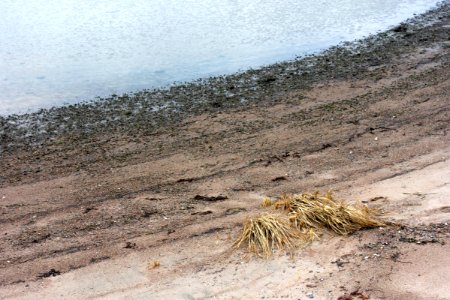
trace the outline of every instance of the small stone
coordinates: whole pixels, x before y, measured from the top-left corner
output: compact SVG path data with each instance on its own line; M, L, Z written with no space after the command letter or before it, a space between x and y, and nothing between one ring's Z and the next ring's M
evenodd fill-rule
M309 292L305 295L308 297L312 299L313 297L314 299L314 294L311 292Z

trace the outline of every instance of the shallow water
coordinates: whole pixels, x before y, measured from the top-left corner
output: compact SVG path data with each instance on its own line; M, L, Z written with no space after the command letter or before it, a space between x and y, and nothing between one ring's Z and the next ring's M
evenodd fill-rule
M1 0L0 5L0 115L31 111L41 108L92 99L96 96L102 96L167 85L177 81L186 81L213 75L225 74L293 58L325 48L343 41L355 39L387 28L434 6L439 1L423 0L337 0L333 1L279 0L227 0L221 1L199 0L84 0Z

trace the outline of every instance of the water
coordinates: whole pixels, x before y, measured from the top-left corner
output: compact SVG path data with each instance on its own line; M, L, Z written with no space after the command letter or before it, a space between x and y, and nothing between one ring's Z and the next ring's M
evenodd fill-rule
M19 113L108 95L167 85L177 81L185 81L213 75L224 74L292 58L324 48L342 41L355 39L385 29L434 6L439 1L423 0L339 0L330 1L286 0L99 0L0 0L0 114Z

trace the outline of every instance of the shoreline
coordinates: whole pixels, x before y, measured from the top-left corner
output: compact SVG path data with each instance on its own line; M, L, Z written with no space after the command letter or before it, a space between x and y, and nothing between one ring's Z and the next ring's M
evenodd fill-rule
M269 105L293 91L310 89L313 85L330 80L357 80L367 77L383 76L376 74L376 67L393 58L407 53L419 45L428 46L440 38L428 35L426 31L434 25L450 6L449 1L444 1L435 8L423 14L412 18L389 30L352 42L345 42L319 53L234 74L197 80L164 88L138 91L132 94L114 95L110 97L69 105L47 109L42 109L35 113L15 114L0 117L0 153L33 147L41 147L62 136L75 136L79 138L113 129L118 132L135 135L148 134L166 126L173 126L188 117L208 112L214 113L231 109L239 109L254 105Z
M180 86L159 96L165 104L179 91L184 98L158 111L148 112L145 105L136 110L134 99L124 98L101 102L96 106L82 105L0 120L0 200L0 294L6 299L46 299L56 295L69 299L106 298L204 299L213 297L227 299L287 298L292 299L334 299L360 289L374 299L450 299L450 291L444 288L449 277L450 213L448 202L450 195L450 124L450 2L440 10L418 18L421 22L401 25L388 32L368 38L365 44L331 48L323 55L276 65L258 71L213 79L209 85ZM327 233L311 245L298 250L296 261L286 253L276 253L271 260L247 259L245 251L229 252L233 239L239 235L244 219L264 211L260 206L264 197L275 199L284 194L330 190L340 199L365 202L370 207L386 212L385 220L402 225L357 232L348 236L337 236ZM244 104L224 93L231 91L254 97Z
M252 53L248 46L238 44L239 38L234 38L228 41L229 45L246 52L246 55L233 55L229 53L222 58L210 59L202 57L200 69L188 56L194 59L192 49L183 54L179 50L181 61L177 62L178 68L162 55L157 56L157 61L153 62L149 59L141 65L130 69L120 76L122 80L116 81L117 68L113 67L117 64L123 65L120 59L107 62L100 58L101 66L89 56L99 52L94 49L85 52L78 58L84 61L83 71L74 70L69 56L66 61L53 51L51 47L47 49L48 54L54 53L58 61L39 61L48 65L52 65L59 70L60 76L54 76L50 70L41 70L37 73L32 72L25 76L29 80L35 78L38 82L31 81L21 87L22 79L13 75L5 77L5 92L0 99L0 116L31 114L42 109L46 110L77 103L90 103L99 98L107 98L114 94L121 95L125 93L131 96L136 92L147 90L164 90L171 86L188 84L200 80L204 83L210 77L223 77L227 75L239 74L248 69L256 69L278 63L282 63L311 54L317 54L333 46L338 45L346 41L355 41L388 29L397 25L406 20L435 8L441 0L432 1L416 0L403 0L402 4L389 4L373 8L371 4L362 4L360 9L354 10L360 5L348 7L348 12L355 11L355 19L348 14L334 16L335 28L327 28L320 24L314 25L309 21L304 25L299 24L293 27L293 31L282 39L292 41L286 45L282 41L273 49L264 47L260 49L256 46ZM17 39L9 48L17 47L17 55L13 49L7 54L11 59L30 56L25 54L33 49L20 46L21 41ZM134 43L132 39L113 51L130 58L134 51L130 49ZM156 52L172 53L170 49L179 48L176 43L170 48L163 52L164 44L159 47L154 42L146 51L147 55ZM339 29L335 26L345 18L350 18L348 24L356 22L355 26L351 25L348 31ZM26 70L19 71L12 65L7 68L15 74L22 73L27 74ZM302 35L294 34L298 30L306 34L306 41ZM110 47L100 43L98 51ZM165 61L164 66L156 67L161 59ZM90 70L89 66L96 65L94 75ZM189 35L189 31L180 30L185 35ZM122 52L127 48L131 50L128 54ZM358 19L367 14L368 19ZM45 32L46 28L39 28L40 32ZM277 41L273 35L269 40ZM212 52L225 52L210 46L217 50ZM198 22L202 23L204 18L199 18ZM312 15L308 10L308 20ZM219 63L223 58L227 63ZM134 65L131 60L126 65ZM292 9L300 8L293 4ZM293 11L287 14L293 17ZM71 49L76 49L76 45L72 45ZM341 28L346 28L345 22ZM198 42L203 45L203 39ZM26 63L32 65L32 60ZM86 82L82 84L81 77ZM111 35L111 39L118 38ZM281 38L284 34L279 32ZM203 69L208 72L199 71ZM104 76L108 74L113 77ZM63 82L61 75L65 78ZM380 14L376 13L380 9ZM151 30L147 31L157 33Z

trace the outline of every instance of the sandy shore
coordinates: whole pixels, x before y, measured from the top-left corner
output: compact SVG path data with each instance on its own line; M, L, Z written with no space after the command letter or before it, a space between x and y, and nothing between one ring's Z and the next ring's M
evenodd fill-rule
M0 295L6 299L44 299L58 295L65 299L107 298L116 299L280 299L334 299L359 289L374 299L450 299L450 292L445 288L450 276L448 256L450 237L449 215L450 141L450 4L444 4L441 8L414 19L391 30L352 44L333 48L322 54L225 77L174 87L164 91L144 91L131 95L116 96L91 103L51 109L34 114L0 118L0 250ZM259 211L262 197L298 192L330 189L343 198L364 201L389 213L387 219L400 222L403 226L364 231L345 237L326 235L309 247L299 250L294 261L281 252L273 260L245 259L243 253L229 251L233 238L238 234L242 220ZM156 260L162 262L159 268L149 269L148 264ZM221 200L204 198L195 196L224 196Z

